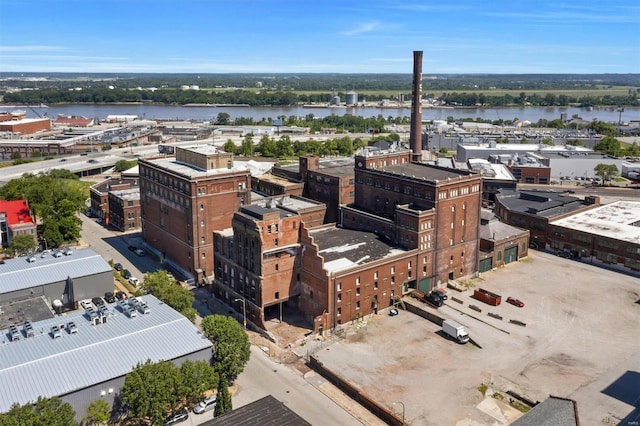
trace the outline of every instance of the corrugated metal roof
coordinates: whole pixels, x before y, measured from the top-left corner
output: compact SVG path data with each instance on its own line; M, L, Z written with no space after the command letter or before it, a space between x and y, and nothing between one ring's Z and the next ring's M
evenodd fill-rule
M82 310L51 319L33 323L35 337L26 338L21 326L18 327L22 334L20 340L10 342L8 330L2 330L0 350L0 384L0 412L8 411L13 403L23 404L37 400L38 396L49 397L66 394L127 374L139 363L144 363L148 358L152 361L169 360L211 347L210 343L187 318L151 295L141 297L150 309L150 313L130 318L114 304L107 305L111 313L106 324L92 325ZM55 339L50 335L51 326L65 324L61 337ZM65 326L70 320L76 324L78 332L71 335Z
M90 249L73 250L72 255L56 258L49 254L42 258L40 254L33 256L35 260L32 264L27 261L28 256L5 260L0 266L0 294L66 280L68 276L72 279L111 271L110 265L97 253Z

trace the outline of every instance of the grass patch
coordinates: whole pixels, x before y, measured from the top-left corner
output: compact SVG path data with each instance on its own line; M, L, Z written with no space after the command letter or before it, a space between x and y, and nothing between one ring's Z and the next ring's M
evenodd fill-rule
M498 392L496 392L491 396L495 399L502 401L504 401L505 396Z
M477 387L477 389L483 396L484 398L486 395L486 393L488 389L488 386L485 384L481 384L481 385Z
M512 400L511 402L510 400L510 405L514 408L524 413L528 412L528 411L532 408L527 405L521 402L516 400Z

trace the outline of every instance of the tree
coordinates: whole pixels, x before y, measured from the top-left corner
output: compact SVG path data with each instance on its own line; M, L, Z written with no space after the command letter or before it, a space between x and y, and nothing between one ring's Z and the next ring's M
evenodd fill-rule
M90 403L87 409L87 417L83 420L90 425L97 425L106 424L109 420L111 416L111 409L110 405L106 401L102 399L98 399Z
M606 164L600 163L594 168L595 174L601 178L604 186L605 181L608 181L619 174L618 167L614 164Z
M133 167L138 164L137 160L119 160L115 163L114 168L115 172L122 172L127 170Z
M239 154L240 154L246 157L251 157L253 154L254 150L253 139L253 135L251 134L246 134L242 142L240 147Z
M124 384L121 389L121 398L129 407L129 412L136 418L150 418L154 424L160 423L163 419L183 397L178 391L182 386L182 376L179 369L171 361L162 361L155 363L148 360L143 364L139 364L126 376Z
M33 426L64 426L75 425L75 412L69 403L65 403L58 397L47 398L39 397L35 404L29 403L24 405L14 404L9 411L0 415L0 426L22 426L26 425Z
M217 114L214 124L219 125L225 125L229 124L230 120L230 116L228 113L222 112Z
M204 361L184 361L180 368L182 376L183 391L182 392L189 401L195 401L201 399L206 391L216 388L219 384L218 375L210 364Z
M146 293L150 293L187 317L190 321L195 322L196 311L192 306L195 299L193 293L187 289L175 283L164 270L161 270L146 274L142 287L142 290Z
M222 147L223 151L232 154L237 154L238 152L238 148L235 144L231 139L228 139Z
M217 417L226 413L232 410L232 401L231 396L228 389L228 384L226 380L220 380L218 385L217 392L217 397L215 409L214 413L214 417Z
M616 156L620 153L621 147L620 141L611 135L607 135L600 140L594 147L594 150L605 153L612 156Z
M555 145L554 144L553 140L549 137L546 137L541 140L541 144L551 146Z
M19 256L22 256L35 251L36 243L32 235L15 235L12 239L9 249L14 252Z
M213 354L212 359L214 368L217 372L221 381L225 380L229 382L233 381L243 370L250 357L250 346L247 334L240 324L231 317L219 315L209 315L202 319L201 326L206 337L213 342Z

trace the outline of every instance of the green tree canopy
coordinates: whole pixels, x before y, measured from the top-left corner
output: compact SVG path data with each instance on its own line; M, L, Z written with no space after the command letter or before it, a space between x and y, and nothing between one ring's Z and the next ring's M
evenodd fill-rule
M195 322L196 312L192 306L195 299L193 293L189 290L177 284L174 280L170 278L166 271L160 270L146 274L142 287L142 291L146 293L150 293L187 317L190 321Z
M74 420L75 412L69 403L65 403L58 397L47 398L39 397L35 404L28 403L24 405L14 404L8 412L0 414L0 426L68 426L77 424Z
M201 326L206 337L213 342L213 366L219 375L220 380L233 381L243 370L250 357L250 346L247 334L240 324L231 317L219 315L209 315L202 319Z
M85 200L88 196L88 191L78 181L78 177L69 171L55 169L38 175L26 174L19 178L10 180L6 185L0 187L0 197L9 200L26 199L29 203L31 211L35 219L41 219L42 223L39 227L38 234L46 239L50 247L56 247L79 239L82 223L77 214L86 208Z
M214 413L214 417L217 417L226 413L232 410L232 401L231 396L228 389L228 384L226 380L220 380L218 385L217 392L217 397L215 409Z
M36 243L33 235L15 235L12 240L8 250L15 252L19 256L23 256L31 252L34 252L36 247Z
M238 152L238 148L235 144L231 139L228 139L222 147L223 151L232 154L237 154Z
M610 180L619 174L618 167L614 164L605 164L599 163L594 169L596 175L602 179L603 183Z
M202 398L202 397L206 391L216 388L219 382L218 375L210 364L204 361L184 361L180 368L182 376L183 391L182 392L189 401L193 402Z
M594 147L594 150L608 154L608 155L617 156L621 153L621 142L611 135L607 135L600 140Z
M137 165L139 161L135 160L126 160L122 159L124 160L118 160L115 164L113 169L117 172L122 172L127 170Z
M178 368L171 361L162 361L155 364L149 360L143 364L139 364L126 376L124 384L121 389L121 398L129 406L130 414L136 418L150 418L154 424L160 423L165 416L170 413L182 397L178 391L182 386L182 377Z
M109 404L103 399L99 399L90 403L87 409L87 417L83 420L90 425L99 425L106 424L109 420L111 416L111 408Z

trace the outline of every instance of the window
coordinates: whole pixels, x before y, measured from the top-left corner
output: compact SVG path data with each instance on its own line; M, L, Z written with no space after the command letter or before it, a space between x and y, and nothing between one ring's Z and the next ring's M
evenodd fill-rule
M337 301L340 302L342 301L342 295L343 294L339 293L337 295Z
M360 296L361 290L359 286L357 289L356 287L356 296Z
M395 272L395 266L392 266L391 269L391 274L394 274Z
M205 226L205 221L203 220L200 221L200 226L203 227Z
M341 291L342 289L341 283L340 281L337 285L337 291Z
M374 290L377 290L378 288L378 281L374 281Z
M278 271L279 269L279 264L275 264L275 270Z
M341 314L341 310L340 306L337 310L337 315L340 316Z
M279 299L279 292L275 292L274 298L277 299Z
M359 310L360 308L360 301L356 301L356 310Z
M374 271L374 279L378 279L378 271Z
M356 279L356 285L360 285L360 278L359 275Z

